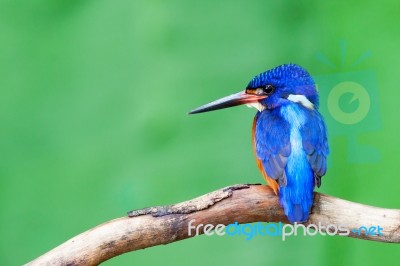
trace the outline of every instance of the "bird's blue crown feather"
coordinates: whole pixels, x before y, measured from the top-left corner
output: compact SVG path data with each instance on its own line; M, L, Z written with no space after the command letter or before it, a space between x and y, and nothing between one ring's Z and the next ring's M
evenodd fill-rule
M247 86L247 88L256 88L263 87L267 85L272 85L277 88L279 88L281 94L286 96L290 94L301 95L305 96L314 104L315 108L318 108L319 101L317 92L314 81L310 74L306 70L300 66L296 64L284 64L264 72L256 76L251 80Z

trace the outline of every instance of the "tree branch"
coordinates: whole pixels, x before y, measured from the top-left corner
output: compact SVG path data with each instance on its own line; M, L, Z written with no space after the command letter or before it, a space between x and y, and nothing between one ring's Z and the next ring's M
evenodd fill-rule
M188 201L169 206L153 207L129 212L128 216L109 221L91 229L71 239L27 264L28 265L96 265L111 258L127 252L173 242L192 237L195 233L195 229L188 235L188 222L194 219L193 226L201 224L221 224L263 222L279 222L288 223L276 196L269 187L260 185L235 185L218 190ZM350 230L362 227L379 226L383 228L383 235L359 234L351 232L348 236L356 238L384 242L400 243L400 209L384 209L355 203L315 192L314 204L309 220L305 225L314 224L324 226L331 224L340 225L346 225ZM203 233L202 227L199 233Z

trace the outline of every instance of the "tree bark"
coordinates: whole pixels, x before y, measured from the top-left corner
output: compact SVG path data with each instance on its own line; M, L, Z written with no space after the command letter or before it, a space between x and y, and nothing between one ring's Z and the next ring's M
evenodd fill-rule
M268 186L257 185L235 185L218 190L188 201L168 206L152 207L129 212L128 216L109 221L91 229L71 239L27 264L28 265L96 265L111 258L127 252L173 242L192 237L196 234L196 230L192 229L189 236L188 223L193 220L191 225L195 227L200 224L210 224L214 226L221 224L264 222L277 222L288 223L276 196ZM400 209L385 209L352 202L315 192L314 203L309 220L303 225L307 226L311 224L319 225L322 233L334 234L334 228L330 227L326 230L327 225L344 225L351 230L347 236L372 241L400 243ZM362 230L351 232L363 226L378 229L378 224L382 229L383 235L375 234L379 231L366 233ZM204 226L199 227L199 233L203 234Z

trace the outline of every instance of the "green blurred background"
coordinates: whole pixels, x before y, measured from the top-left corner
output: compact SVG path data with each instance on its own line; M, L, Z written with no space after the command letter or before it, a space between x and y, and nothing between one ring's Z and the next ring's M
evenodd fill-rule
M398 115L400 48L399 22L400 4L393 1L319 1L133 1L123 0L51 1L47 0L29 1L0 1L0 197L1 201L0 242L0 265L17 265L29 261L74 236L105 221L125 215L126 211L147 206L169 204L182 201L231 184L263 182L254 162L250 139L250 129L255 110L242 107L196 116L187 116L187 111L209 101L241 90L254 75L282 63L293 62L306 67L314 76L356 71L370 70L375 74L374 113L370 121L371 129L359 130L355 137L359 144L373 147L379 156L374 159L355 163L349 160L349 142L345 126L342 135L330 135L331 154L328 173L318 191L361 203L390 208L399 208L399 119ZM341 265L399 265L400 246L339 237L293 237L284 242L274 237L256 237L250 242L241 237L200 237L122 255L109 261L105 265L153 264L176 265L240 265ZM373 54L359 65L352 65L367 50ZM337 68L331 67L317 58L322 52ZM330 127L335 127L324 106L320 107ZM339 52L344 40L346 44L346 54Z

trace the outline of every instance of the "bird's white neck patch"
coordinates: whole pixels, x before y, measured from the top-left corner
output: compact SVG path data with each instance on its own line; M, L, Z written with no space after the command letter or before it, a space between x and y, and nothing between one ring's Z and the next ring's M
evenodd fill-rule
M287 99L293 102L299 103L303 105L305 107L309 109L314 109L314 107L313 103L308 100L306 96L302 95L298 95L290 94Z
M253 102L255 103L250 103L245 105L248 106L250 108L256 108L257 110L261 112L265 110L266 109L265 106L264 106L259 102Z

